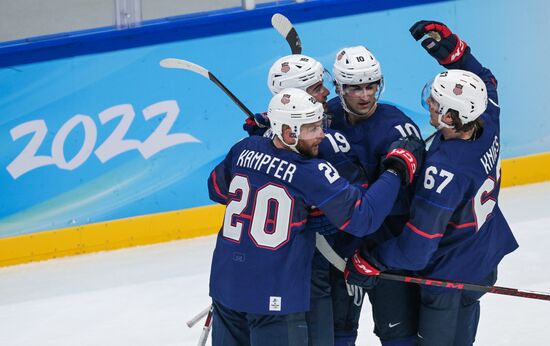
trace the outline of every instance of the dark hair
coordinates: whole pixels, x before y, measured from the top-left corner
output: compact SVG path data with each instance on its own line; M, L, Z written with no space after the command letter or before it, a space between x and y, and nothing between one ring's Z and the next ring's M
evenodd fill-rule
M450 108L448 112L449 112L451 116L452 120L452 124L457 132L467 132L475 128L482 128L483 126L483 121L479 118L473 121L466 124L463 124L459 117L459 115L458 111L451 109Z

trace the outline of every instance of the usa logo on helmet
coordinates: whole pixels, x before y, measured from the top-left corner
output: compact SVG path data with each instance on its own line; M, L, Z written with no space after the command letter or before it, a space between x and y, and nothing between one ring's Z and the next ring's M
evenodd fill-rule
M281 72L285 73L289 72L290 68L289 63L287 62L283 62L281 66Z
M282 98L281 99L281 103L285 105L289 103L290 101L290 95L288 94L283 94Z
M454 90L453 88L453 93L458 96L462 95L463 89L463 85L459 84L456 84Z

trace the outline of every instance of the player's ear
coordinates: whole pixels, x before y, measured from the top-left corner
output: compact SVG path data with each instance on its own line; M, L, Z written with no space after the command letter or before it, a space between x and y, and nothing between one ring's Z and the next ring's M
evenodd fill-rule
M441 120L446 124L449 125L453 125L453 120L452 115L450 111L448 111L442 118Z
M285 125L283 125L282 134L283 139L285 143L289 144L293 144L297 141L296 137L294 133L289 126Z

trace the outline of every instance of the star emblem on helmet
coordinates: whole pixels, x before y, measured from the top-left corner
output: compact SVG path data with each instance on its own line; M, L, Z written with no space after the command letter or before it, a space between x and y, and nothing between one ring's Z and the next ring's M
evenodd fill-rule
M458 96L462 95L463 89L463 85L459 84L456 84L454 90L453 88L453 93Z
M285 73L289 72L290 68L289 63L287 62L283 62L281 66L281 72Z
M283 94L282 98L281 99L281 103L285 105L289 103L290 101L290 95L288 94Z

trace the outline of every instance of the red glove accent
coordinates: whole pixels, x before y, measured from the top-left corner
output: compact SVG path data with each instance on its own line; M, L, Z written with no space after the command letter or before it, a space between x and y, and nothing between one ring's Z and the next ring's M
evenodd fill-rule
M392 156L400 158L407 167L408 173L409 183L412 183L417 167L417 161L415 156L409 151L405 149L401 148L395 148L387 154L386 159Z
M452 34L455 36L457 43L453 51L449 54L447 58L438 62L442 65L447 65L453 63L454 63L460 59L463 55L466 50L467 46L468 47L466 43L459 38L456 34Z
M356 251L351 259L353 265L356 271L360 274L368 276L377 276L380 274L380 270L372 265L360 256L358 250L356 250ZM344 273L346 280L349 274L349 269L348 271L347 267Z
M447 26L439 23L429 23L431 24L427 24L424 28L426 32L432 31L436 31L440 34L442 38L446 38L452 34L452 33Z

